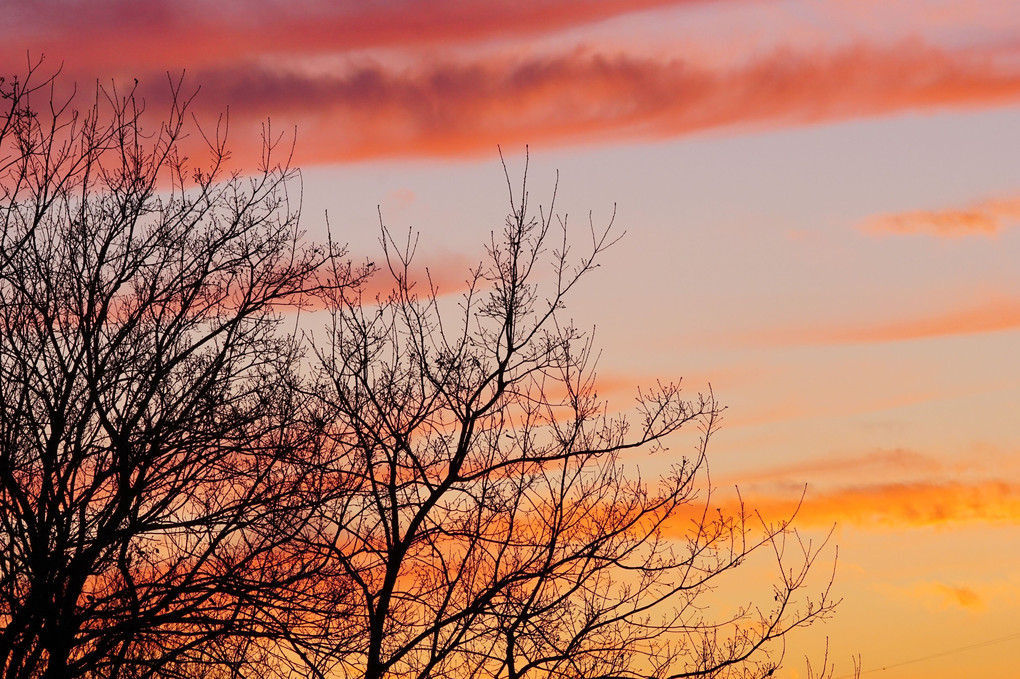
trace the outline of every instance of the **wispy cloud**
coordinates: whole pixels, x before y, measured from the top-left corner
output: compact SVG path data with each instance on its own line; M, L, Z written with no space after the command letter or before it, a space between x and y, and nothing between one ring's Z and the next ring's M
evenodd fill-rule
M934 483L925 482L864 485L818 492L810 490L804 498L797 515L797 524L803 526L850 525L865 529L895 529L937 526L949 527L976 524L1020 524L1020 485L998 481L983 481L971 483L954 482ZM744 497L746 505L770 519L777 520L792 514L800 501L800 493L791 492L789 496L757 494Z
M1020 222L1020 198L986 200L963 207L938 210L920 210L874 216L865 221L860 228L867 233L874 235L907 234L925 234L939 237L956 238L973 235L992 236L1003 230L1006 226Z
M658 140L718 129L743 130L794 126L919 110L987 107L1020 102L1020 69L1016 46L939 47L920 38L891 42L888 37L860 35L858 43L827 47L786 34L778 48L749 48L722 63L696 56L700 50L673 46L654 57L625 35L613 48L584 33L575 33L560 46L532 50L526 38L485 50L464 48L477 41L556 31L638 11L699 4L742 7L740 0L551 0L539 3L438 0L434 2L338 3L221 3L212 8L195 0L136 2L109 0L83 4L64 0L45 0L12 6L0 31L0 61L9 64L24 64L26 51L45 55L81 81L139 78L146 99L157 112L167 95L166 75L188 71L186 84L203 86L196 105L206 121L229 107L236 160L246 164L259 157L258 126L269 117L277 129L300 129L295 163L327 163L389 157L456 156L492 153L495 146L595 144L611 141ZM1018 207L1008 202L985 205L972 215L923 213L888 217L869 227L884 232L916 229L950 233L984 229Z
M1004 297L993 297L962 308L948 310L941 313L877 324L815 330L803 333L803 340L819 343L873 343L903 341L947 336L989 333L1020 328L1020 299Z
M470 289L472 270L478 266L464 255L456 253L433 254L422 261L414 260L406 272L395 262L393 272L382 257L373 262L361 257L356 264L354 274L360 278L359 284L345 289L343 294L350 302L359 299L368 304L386 300L398 293L397 275L406 276L407 291L422 300L428 300L433 293L438 297L461 294ZM318 311L329 307L327 299L319 295L308 295L280 308L284 311ZM338 277L328 270L322 271L324 286L332 283ZM337 276L342 280L345 274L343 270Z
M647 9L718 2L714 0L545 0L538 2L450 0L371 2L348 0L289 3L253 2L223 2L211 5L203 0L101 0L85 3L69 0L42 0L5 7L6 34L0 52L5 61L23 60L26 50L47 53L68 61L75 69L112 68L121 71L127 53L131 67L160 69L207 65L274 55L306 56L377 47L445 44L536 34L581 25Z
M780 328L764 329L745 334L757 346L871 344L907 341L1008 331L1020 328L1020 298L997 294L985 294L972 301L939 311L915 314L894 320L836 322Z
M299 162L329 162L393 156L452 156L492 152L496 145L592 143L616 139L661 139L721 128L752 128L792 126L919 109L986 106L1020 101L1020 68L1001 67L982 57L947 53L914 41L887 48L861 46L829 52L778 51L737 68L717 70L679 59L662 60L603 54L584 49L552 56L444 62L402 70L373 62L327 74L272 70L251 65L201 70L192 77L205 87L198 104L212 113L231 107L233 122L260 122L267 117L292 121L300 127ZM146 91L150 99L160 96L161 85Z
M974 588L964 585L955 585L935 581L931 582L918 583L914 586L912 594L926 600L936 599L939 608L945 608L956 607L972 611L983 611L988 607L984 598Z
M860 455L841 455L817 457L799 462L741 474L733 481L742 484L787 482L800 483L827 478L843 479L847 473L860 474L883 474L926 473L942 471L943 466L939 461L931 456L917 451L901 448L879 449Z

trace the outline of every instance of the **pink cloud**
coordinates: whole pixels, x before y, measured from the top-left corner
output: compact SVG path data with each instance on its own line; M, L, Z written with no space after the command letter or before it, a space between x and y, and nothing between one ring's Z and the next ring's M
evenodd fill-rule
M805 333L805 340L824 343L872 343L902 341L947 336L977 334L1009 330L1020 328L1020 299L997 297L965 307L927 316L872 325L829 329Z
M1020 198L984 200L965 207L936 210L922 210L880 215L870 218L861 225L862 230L873 235L910 234L924 234L948 238L955 238L973 235L992 236L1003 230L1006 226L1020 221Z
M616 139L664 139L720 128L739 129L791 126L917 110L997 106L1020 101L1020 68L1003 66L975 54L951 54L913 41L886 48L862 45L832 52L778 51L738 68L717 70L684 61L610 56L581 49L555 56L441 62L403 71L371 63L325 75L264 70L251 65L202 70L192 77L204 87L198 103L209 115L230 107L233 122L245 129L269 117L295 123L300 131L297 162L337 162L383 157L456 156L494 152L496 145L599 143ZM160 96L159 84L146 90L149 100Z
M375 47L452 43L547 32L653 8L709 3L717 0L544 0L540 2L452 0L369 2L348 0L283 3L224 1L214 5L198 0L100 0L84 3L71 0L40 0L4 8L8 34L0 47L4 61L23 60L26 51L48 54L77 70L172 69L201 66L274 55L303 56Z
M759 483L792 482L798 484L808 480L815 481L820 477L842 479L847 473L860 474L874 474L890 471L899 473L908 472L936 472L942 470L942 465L933 457L916 451L900 448L893 449L878 449L862 455L842 455L818 457L792 464L776 466L756 472L742 473L734 479L738 484Z
M746 334L758 346L832 345L884 343L1010 331L1020 328L1020 299L999 294L989 294L968 303L929 313L919 313L895 320L867 321L768 329Z
M519 49L513 54L483 57L418 49L411 67L349 55L351 48L388 44L405 47L427 39L452 41L559 28L641 9L699 0L553 0L547 3L499 2L483 6L466 0L438 0L434 3L317 3L286 10L228 3L205 12L188 3L107 1L70 7L68 0L52 0L20 6L7 17L10 39L0 42L0 55L12 64L24 63L26 50L65 64L66 75L83 81L138 78L149 109L159 112L167 97L166 73L187 69L187 86L203 88L193 107L203 120L212 120L229 107L235 160L249 165L258 159L261 123L270 118L276 130L300 130L295 160L298 164L343 162L379 158L492 154L496 146L595 144L609 141L666 139L713 130L750 130L803 125L912 111L999 106L1020 103L1020 69L1015 50L984 48L945 50L914 39L893 44L861 43L839 48L783 48L746 55L726 66L688 59L605 53L594 47L546 55ZM949 215L927 220L952 233L966 219ZM332 67L318 61L313 71L307 56L333 56ZM1004 205L989 207L1000 217Z

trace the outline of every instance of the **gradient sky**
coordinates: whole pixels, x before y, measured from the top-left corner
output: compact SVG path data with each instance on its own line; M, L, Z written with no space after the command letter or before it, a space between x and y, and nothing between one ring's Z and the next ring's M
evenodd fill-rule
M152 112L165 105L168 73L201 90L192 110L208 121L229 107L231 144L238 165L253 162L267 118L276 132L297 133L294 163L303 168L305 224L311 238L323 238L325 210L335 233L360 255L376 248L379 205L387 225L421 231L420 259L451 293L507 211L506 188L496 146L502 145L512 176L520 176L529 144L531 202L546 205L559 170L558 206L582 234L589 216L603 225L616 210L616 226L627 234L570 304L578 324L597 327L603 397L625 409L637 385L682 376L693 392L711 386L729 410L711 447L713 479L721 488L739 484L744 498L767 513L784 511L809 485L798 521L816 539L837 523L839 613L829 624L790 639L783 677L805 677L802 655L817 653L827 635L841 676L850 672L849 655L861 653L866 677L896 679L1015 675L1020 642L1020 58L1020 4L1013 0L510 0L353 1L41 0L5 6L0 31L0 71L11 75L39 56L80 83L138 80Z

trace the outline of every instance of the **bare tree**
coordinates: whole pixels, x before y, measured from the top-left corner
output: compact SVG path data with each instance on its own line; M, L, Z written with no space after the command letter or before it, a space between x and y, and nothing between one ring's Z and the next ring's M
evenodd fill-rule
M320 549L341 565L352 611L317 650L313 664L322 676L495 678L558 677L614 679L771 676L782 656L782 640L789 631L827 616L835 605L824 577L813 599L804 591L821 547L803 541L786 523L770 524L744 509L727 514L712 506L705 482L707 444L722 411L711 394L686 399L678 383L661 383L639 394L634 422L611 416L597 394L592 341L564 316L565 299L613 241L609 230L590 229L590 241L581 255L572 256L565 220L554 221L552 205L531 217L526 184L501 233L492 235L485 262L469 275L468 290L455 314L424 280L416 287L411 274L414 241L398 244L384 226L382 242L393 294L368 301L346 290L332 299L329 341L319 345L318 407L328 424L330 444L323 452L324 487L344 490L320 503ZM713 615L706 599L725 575L758 553L775 562L776 583L759 604L749 603L728 614ZM662 478L642 479L626 461L638 455L664 454L664 444L682 428L700 428L699 443Z
M296 339L280 331L281 310L322 289L347 284L351 271L332 269L341 279L329 280L320 269L331 253L299 243L297 207L286 193L294 172L274 162L272 140L267 141L262 169L249 179L226 175L222 128L208 138L209 163L197 166L181 154L181 141L201 131L187 123L188 97L172 82L167 114L152 128L135 93L100 88L85 108L76 108L74 94L60 101L54 78L39 78L38 64L26 77L0 80L0 225L0 666L4 677L240 675L253 662L263 671L278 660L273 649L311 596L322 602L316 563L295 554L293 537L305 529L304 451L318 447L295 389L300 352Z
M616 236L593 227L579 256L551 206L532 217L525 183L502 232L494 234L458 308L411 274L414 242L399 245L383 227L383 251L393 294L371 298L363 281L373 267L354 268L341 248L305 245L298 230L299 204L289 201L295 173L274 160L278 141L267 135L262 167L251 176L228 175L222 129L204 136L186 117L189 100L173 82L168 112L153 128L135 94L100 88L91 104L80 110L33 73L0 83L0 419L0 657L5 677L165 677L306 675L320 677L596 678L763 677L775 672L789 631L828 616L834 605L824 576L812 598L808 584L821 547L803 541L785 522L769 523L742 508L726 514L712 505L706 451L721 412L711 393L688 399L676 382L641 391L631 419L613 416L597 395L593 341L569 322L564 303ZM740 565L759 556L776 562L775 587L742 607L712 607L713 592ZM663 451L690 428L698 442L661 477L641 478L633 461ZM328 335L314 339L283 327L284 308L325 303ZM199 167L181 151L187 135L207 140L210 162Z

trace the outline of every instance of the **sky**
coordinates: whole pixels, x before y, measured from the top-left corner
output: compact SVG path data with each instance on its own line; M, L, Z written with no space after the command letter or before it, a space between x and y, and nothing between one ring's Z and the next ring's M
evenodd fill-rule
M191 109L210 122L229 109L229 142L239 166L256 161L266 120L287 145L296 133L293 163L302 168L305 226L311 239L325 237L325 223L360 256L377 248L379 213L393 230L420 232L419 259L453 292L510 205L498 145L513 179L522 176L527 148L530 201L547 206L558 178L556 209L583 235L589 220L626 234L569 304L578 325L595 328L603 396L625 410L638 385L682 377L692 394L710 388L727 408L722 428L710 443L712 479L721 489L739 485L743 499L767 513L787 510L804 494L797 521L807 536L820 540L833 526L839 556L835 590L845 600L830 623L789 639L784 677L805 677L803 657L829 645L839 677L851 673L850 655L860 654L865 678L902 679L1013 675L1020 646L1020 43L1020 4L1012 0L445 0L297 1L39 0L6 7L0 33L0 71L16 74L40 56L67 81L129 83L133 77L152 111L166 106L169 79L198 94Z

